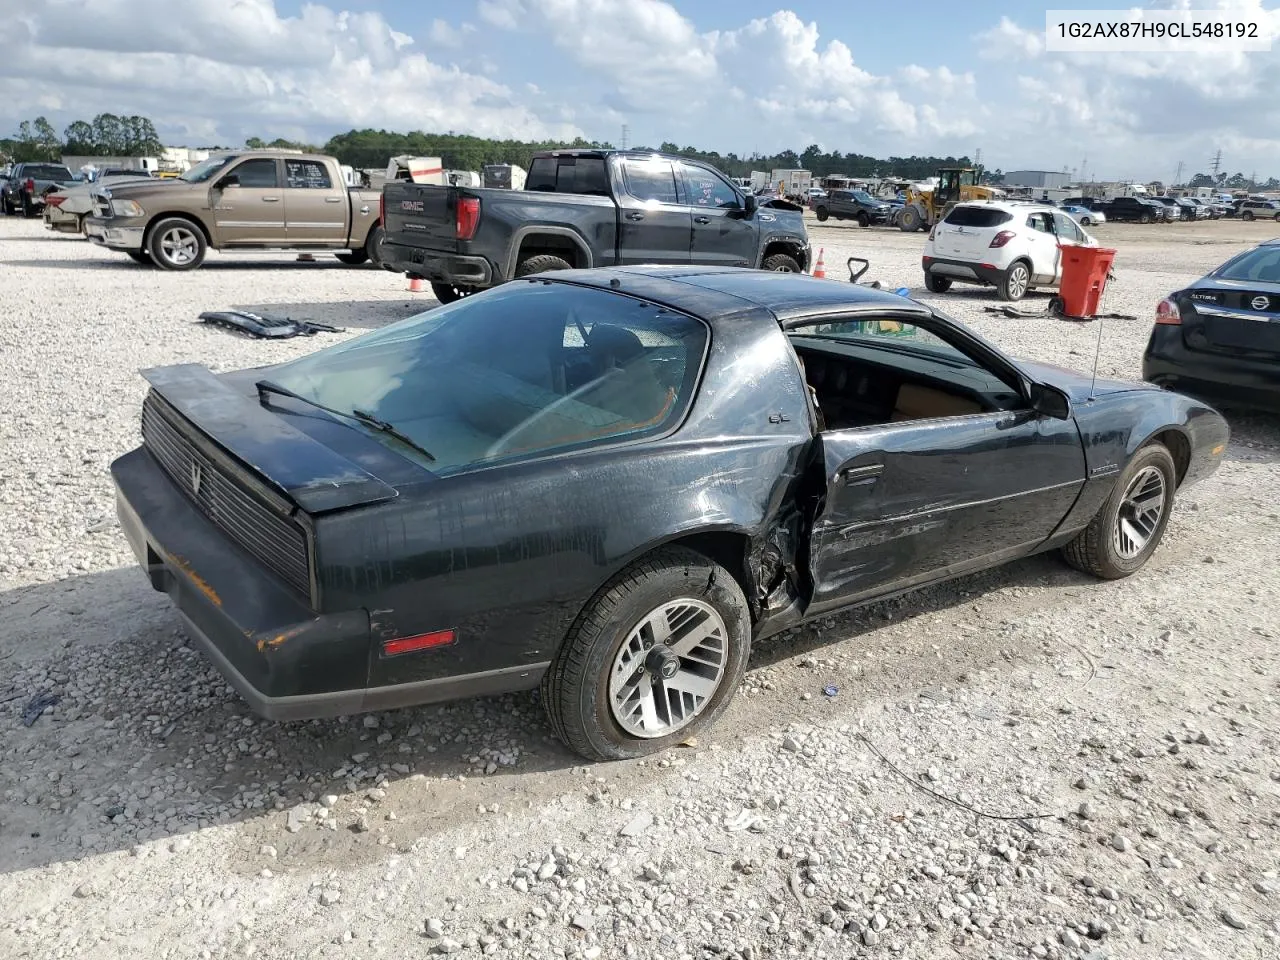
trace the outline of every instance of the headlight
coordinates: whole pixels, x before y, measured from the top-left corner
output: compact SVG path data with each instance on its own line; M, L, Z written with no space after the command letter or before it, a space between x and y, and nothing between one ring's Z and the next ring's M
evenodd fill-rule
M113 215L123 217L140 217L144 215L144 211L142 207L133 200L123 199L125 200L111 200L110 202Z

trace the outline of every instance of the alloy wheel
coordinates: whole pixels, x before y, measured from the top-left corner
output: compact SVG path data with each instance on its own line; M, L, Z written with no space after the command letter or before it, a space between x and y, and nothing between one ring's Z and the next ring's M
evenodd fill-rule
M1029 281L1029 274L1026 268L1020 264L1015 264L1010 270L1007 284L1007 288L1012 299L1020 299L1026 292Z
M728 655L729 632L720 613L711 605L696 598L681 598L667 602L645 615L630 631L614 659L608 685L610 709L614 720L629 735L646 739L668 736L691 723L708 705L723 681Z
M160 247L166 260L177 266L182 266L192 262L198 256L199 244L197 237L191 229L184 227L171 227L160 237Z
M1138 472L1127 486L1118 510L1113 530L1113 546L1117 554L1125 560L1132 560L1141 555L1151 541L1162 520L1168 499L1165 474L1155 466L1147 466Z

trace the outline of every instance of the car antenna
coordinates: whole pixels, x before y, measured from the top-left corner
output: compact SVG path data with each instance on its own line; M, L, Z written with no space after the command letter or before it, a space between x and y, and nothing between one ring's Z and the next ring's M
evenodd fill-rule
M1095 398L1095 394L1101 345L1102 341L1103 320L1100 315L1097 319L1098 327L1098 333L1095 350L1095 356L1090 393L1088 399L1091 403Z

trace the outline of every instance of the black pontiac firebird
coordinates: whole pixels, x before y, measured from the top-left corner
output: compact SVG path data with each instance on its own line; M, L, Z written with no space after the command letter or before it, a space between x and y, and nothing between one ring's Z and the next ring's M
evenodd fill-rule
M170 593L192 637L258 713L277 720L335 715L540 687L553 727L570 747L591 758L627 758L662 749L714 721L738 687L752 642L828 612L1057 547L1071 564L1107 579L1138 571L1163 537L1176 490L1215 470L1228 440L1227 424L1210 406L1146 384L1096 381L1053 367L1016 362L959 324L912 300L834 281L729 268L640 267L554 273L505 285L281 365L215 376L199 365L149 369L140 446L112 464L122 526L155 588Z

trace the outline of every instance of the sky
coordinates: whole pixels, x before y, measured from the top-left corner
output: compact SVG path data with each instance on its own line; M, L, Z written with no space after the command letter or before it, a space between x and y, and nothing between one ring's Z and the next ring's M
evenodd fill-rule
M1280 177L1280 44L1268 53L1210 52L1173 54L1051 53L1044 49L1044 8L1022 0L864 2L730 0L314 0L0 0L0 134L10 134L21 120L45 114L56 127L103 112L150 116L168 145L237 145L250 136L322 143L335 133L361 126L529 139L582 137L619 143L626 124L632 146L669 142L742 155L808 147L879 156L980 154L988 168L1067 170L1103 179L1171 180L1181 161L1185 175L1208 169L1210 156L1221 149L1224 172ZM1280 25L1279 0L1194 0L1195 9L1223 8ZM1191 0L1158 0L1143 6L1192 6ZM1124 8L1125 4L1094 0L1074 6Z

